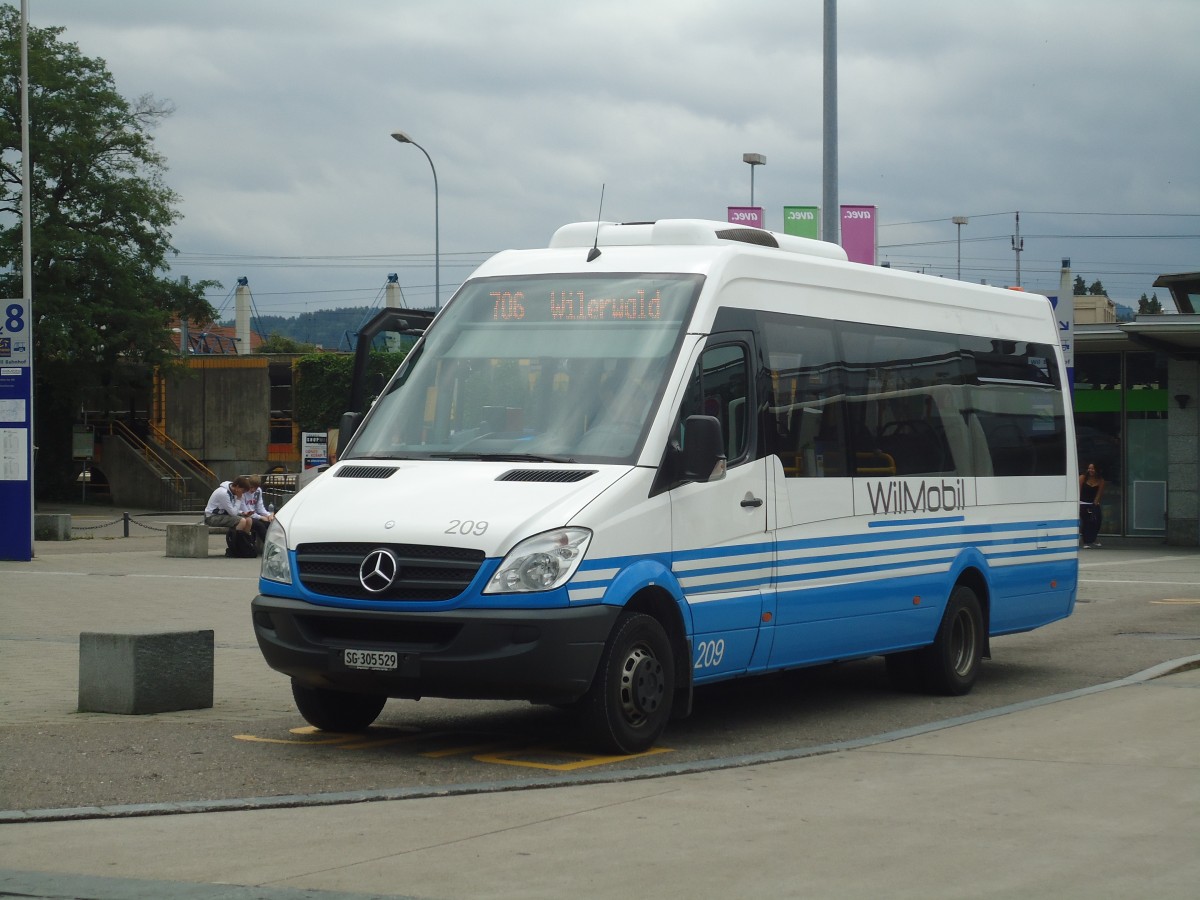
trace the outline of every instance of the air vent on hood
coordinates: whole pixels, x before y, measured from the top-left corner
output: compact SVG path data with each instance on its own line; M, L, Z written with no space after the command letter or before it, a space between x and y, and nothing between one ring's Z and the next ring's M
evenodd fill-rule
M397 471L398 467L356 466L346 466L335 472L335 477L346 478L386 479Z
M576 482L595 474L596 470L546 470L536 469L522 470L514 469L506 472L498 477L497 481L546 482L565 483Z

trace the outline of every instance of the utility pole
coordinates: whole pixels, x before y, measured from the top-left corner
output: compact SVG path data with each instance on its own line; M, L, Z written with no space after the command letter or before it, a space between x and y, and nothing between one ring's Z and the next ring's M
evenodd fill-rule
M1016 230L1015 235L1011 237L1012 248L1014 251L1016 259L1016 287L1021 287L1020 253L1023 251L1023 240L1020 236L1020 215L1018 210L1015 214Z
M956 276L957 280L961 280L961 227L969 222L968 217L962 216L952 216L952 223L957 226L957 263Z

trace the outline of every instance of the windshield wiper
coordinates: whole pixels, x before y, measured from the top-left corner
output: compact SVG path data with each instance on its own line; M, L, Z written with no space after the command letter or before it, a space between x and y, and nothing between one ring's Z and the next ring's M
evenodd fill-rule
M535 462L576 463L575 459L571 457L516 453L467 453L445 453L431 454L430 458L437 459L488 461Z

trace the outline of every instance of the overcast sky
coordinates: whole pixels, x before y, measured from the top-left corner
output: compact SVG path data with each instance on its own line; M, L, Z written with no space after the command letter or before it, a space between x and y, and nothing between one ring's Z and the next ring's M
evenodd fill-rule
M339 305L378 305L388 273L397 273L409 306L433 302L434 196L431 167L419 149L392 141L390 132L404 130L430 154L438 175L443 299L492 251L545 245L559 224L596 218L602 183L606 221L679 217L724 219L729 205L749 205L750 171L741 154L763 153L768 162L754 171L754 192L768 228L783 231L783 205L822 203L822 1L818 0L644 0L588 3L563 0L203 0L28 0L31 24L61 26L86 56L103 57L125 97L152 94L177 109L156 131L156 146L168 161L167 183L182 197L172 274L223 282L208 298L229 317L237 277L248 277L257 313L290 315ZM1016 283L1015 212L1021 212L1021 283L1030 290L1056 293L1062 257L1089 283L1099 278L1116 301L1134 306L1158 274L1200 270L1200 2L1192 0L841 0L838 9L840 202L878 206L880 259L953 278L957 266L954 215L971 217L962 230L962 278L1003 285Z

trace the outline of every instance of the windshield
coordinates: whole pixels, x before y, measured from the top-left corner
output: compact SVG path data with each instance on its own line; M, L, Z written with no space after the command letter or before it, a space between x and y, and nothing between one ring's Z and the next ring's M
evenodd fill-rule
M468 282L451 302L375 404L346 457L484 458L633 463L664 389L664 381L676 355L703 279L697 275L625 274L580 275L576 273L483 279Z

